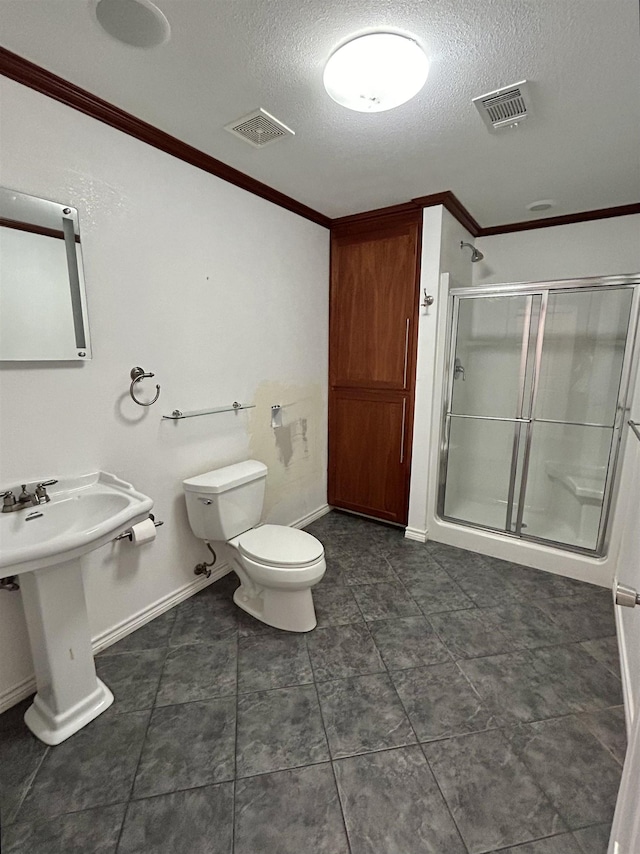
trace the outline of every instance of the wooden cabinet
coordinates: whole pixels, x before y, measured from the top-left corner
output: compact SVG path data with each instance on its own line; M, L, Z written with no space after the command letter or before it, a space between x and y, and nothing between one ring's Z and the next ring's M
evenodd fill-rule
M329 373L329 504L400 524L407 524L417 334L417 312L421 215L413 211L408 214L386 216L337 226L332 232Z

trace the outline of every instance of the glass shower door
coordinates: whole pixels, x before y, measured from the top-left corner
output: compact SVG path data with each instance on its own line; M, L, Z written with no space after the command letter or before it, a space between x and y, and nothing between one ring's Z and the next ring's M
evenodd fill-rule
M539 295L503 295L485 297L457 299L454 303L453 329L445 435L445 462L440 488L440 512L446 518L501 531L510 530L518 467L522 462L520 433L529 413L534 361L531 343L534 339L541 299Z
M517 532L527 538L549 541L587 550L601 550L606 520L605 506L617 451L622 414L619 405L624 359L630 321L633 292L628 288L583 289L577 290L551 290L544 296L540 331L539 364L531 423L528 429L524 474L517 511Z
M438 514L444 519L580 551L603 553L611 488L620 440L631 351L631 323L635 283L602 286L556 283L514 287L510 292L455 290L452 295L451 335L438 504Z

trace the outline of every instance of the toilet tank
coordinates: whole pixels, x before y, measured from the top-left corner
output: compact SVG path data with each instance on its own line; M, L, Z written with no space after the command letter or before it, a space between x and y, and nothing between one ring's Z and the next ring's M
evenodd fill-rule
M261 518L264 498L267 467L259 461L250 460L208 472L183 481L189 522L194 533L199 538L210 541L226 541L256 526Z

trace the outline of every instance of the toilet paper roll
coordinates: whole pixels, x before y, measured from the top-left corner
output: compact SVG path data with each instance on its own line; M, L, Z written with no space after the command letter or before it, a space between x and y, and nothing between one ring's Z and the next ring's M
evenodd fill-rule
M154 540L156 536L156 528L153 521L151 519L147 519L131 527L132 541L133 545L139 545Z

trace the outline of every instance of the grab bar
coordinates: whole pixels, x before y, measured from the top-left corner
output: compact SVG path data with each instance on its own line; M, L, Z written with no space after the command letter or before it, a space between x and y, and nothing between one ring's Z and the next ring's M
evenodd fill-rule
M640 440L640 423L629 420L628 423L636 437Z

